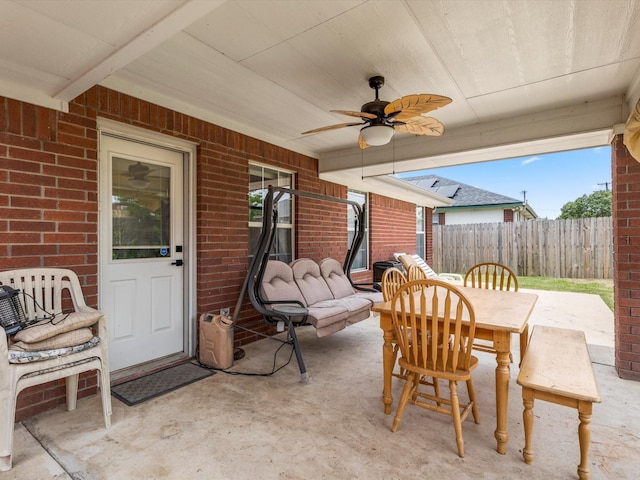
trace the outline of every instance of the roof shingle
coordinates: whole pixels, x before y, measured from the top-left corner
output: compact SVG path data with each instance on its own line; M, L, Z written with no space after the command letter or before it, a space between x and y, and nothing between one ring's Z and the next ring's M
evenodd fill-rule
M461 207L495 205L515 204L522 205L523 201L515 198L502 195L475 187L435 175L415 176L402 179L419 187L447 197L455 201L451 207Z

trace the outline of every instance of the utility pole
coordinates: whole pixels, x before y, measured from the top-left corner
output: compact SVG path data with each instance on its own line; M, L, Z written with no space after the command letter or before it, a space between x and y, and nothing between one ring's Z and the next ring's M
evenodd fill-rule
M605 186L605 190L608 191L609 191L609 186L611 182L606 182L602 183L598 183L597 185L601 186Z

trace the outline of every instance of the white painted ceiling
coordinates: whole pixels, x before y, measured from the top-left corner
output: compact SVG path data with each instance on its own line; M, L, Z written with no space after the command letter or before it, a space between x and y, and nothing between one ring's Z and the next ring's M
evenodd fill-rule
M625 122L631 107L640 98L640 0L0 0L0 95L65 110L69 101L95 84L101 84L320 159L321 177L370 192L381 188L377 175L607 144L614 127ZM382 75L387 79L379 97L389 101L412 93L432 93L452 97L453 103L428 114L442 121L447 129L442 137L427 137L396 133L390 145L360 150L357 146L358 126L304 136L300 132L354 119L328 112L332 109L357 110L376 95L367 83L371 75Z

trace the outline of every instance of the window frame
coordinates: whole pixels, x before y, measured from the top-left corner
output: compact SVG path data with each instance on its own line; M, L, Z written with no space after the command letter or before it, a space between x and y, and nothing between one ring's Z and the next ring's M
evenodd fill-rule
M360 272L369 270L369 217L370 213L368 207L365 212L365 232L363 240L359 250L355 257L351 272ZM354 210L351 206L347 206L347 248L349 248L355 232ZM347 189L347 200L355 201L361 205L368 205L369 193L351 189ZM363 252L364 254L364 266L356 266L356 262ZM355 195L363 197L363 202L361 203L361 198L353 198L352 195Z
M426 208L422 206L416 206L416 254L422 258L426 258L426 220L425 218ZM420 226L422 227L420 230ZM420 238L422 239L420 242Z
M261 192L263 202L269 185L294 189L295 187L295 172L293 171L256 162L249 162L249 171L248 194L251 197L252 192ZM288 264L295 259L295 195L288 195L280 201L290 201L289 222L283 222L279 215L276 230L274 243L275 251L270 254L270 259L281 260ZM249 198L248 226L249 230L249 242L248 249L249 253L248 257L252 258L253 254L251 229L254 228L262 229L263 223L262 217L257 221L251 221L251 198ZM289 233L290 251L278 251L281 244L278 240L280 231L287 230ZM252 188L252 177L260 177L261 184L259 188ZM275 173L275 179L270 179L265 176L265 170ZM254 170L260 168L260 175L256 175ZM273 184L276 179L276 185Z

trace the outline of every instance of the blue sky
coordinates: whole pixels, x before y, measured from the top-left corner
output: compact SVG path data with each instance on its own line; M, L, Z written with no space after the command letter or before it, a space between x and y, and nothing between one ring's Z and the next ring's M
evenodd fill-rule
M600 185L608 182L608 188L611 189L611 157L610 146L602 147L487 162L451 167L422 170L418 172L399 174L401 178L421 175L434 174L489 191L522 200L523 196L522 191L526 191L526 199L540 218L554 219L558 217L563 205L585 194L589 195L595 191L605 189L606 185Z

